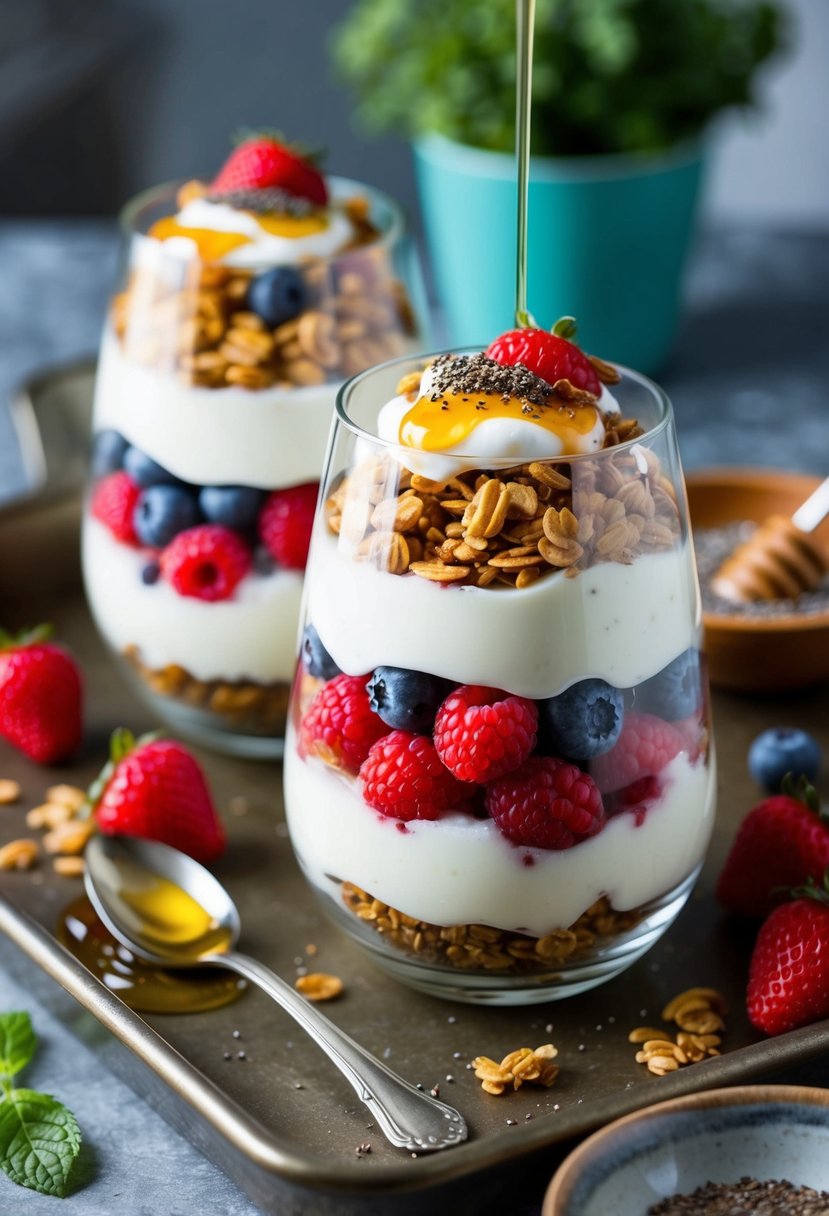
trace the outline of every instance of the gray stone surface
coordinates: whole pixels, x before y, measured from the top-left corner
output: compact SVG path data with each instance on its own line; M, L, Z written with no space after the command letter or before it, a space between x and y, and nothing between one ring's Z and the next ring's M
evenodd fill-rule
M702 239L689 284L689 307L676 352L662 379L675 404L685 468L728 463L765 464L826 474L829 463L829 289L829 234L778 233L749 228L714 231ZM42 1043L36 1062L26 1075L27 1083L55 1093L75 1111L85 1132L83 1187L59 1208L70 1216L245 1216L257 1211L233 1184L116 1079L102 1070L94 1047L106 1033L86 1014L69 1015L56 987L52 993L15 947L0 939L0 1009L27 1008L32 1014ZM105 304L116 274L117 240L114 225L97 221L12 221L0 224L0 450L0 502L19 493L23 483L16 437L4 404L11 388L32 373L95 350ZM0 1216L37 1216L58 1211L55 1200L16 1190L0 1175ZM784 1079L826 1084L828 1068L813 1067Z

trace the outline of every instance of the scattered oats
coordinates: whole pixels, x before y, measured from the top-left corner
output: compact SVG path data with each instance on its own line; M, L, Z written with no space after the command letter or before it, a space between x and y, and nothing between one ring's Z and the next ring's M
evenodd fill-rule
M297 978L295 982L295 988L308 999L314 1001L323 1001L335 999L341 995L344 988L343 981L338 977L325 973L308 973Z
M0 805L8 805L18 801L21 795L21 788L19 783L12 779L0 779Z

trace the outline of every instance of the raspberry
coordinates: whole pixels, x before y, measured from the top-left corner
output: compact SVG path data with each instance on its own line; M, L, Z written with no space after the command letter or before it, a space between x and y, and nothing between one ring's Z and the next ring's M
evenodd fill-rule
M283 566L290 569L305 570L312 530L319 483L311 482L270 493L259 515L259 535L272 557Z
M535 702L490 688L474 685L464 685L451 692L438 711L435 723L434 738L437 752L445 766L462 781L486 784L519 767L528 757L536 742L538 713Z
M402 730L395 730L373 744L360 770L360 777L365 782L364 799L369 805L384 815L406 821L414 819L435 820L442 811L459 805L468 794L468 788L451 775L440 760L431 739Z
M160 558L161 573L180 595L210 601L220 601L230 597L238 584L251 568L251 554L246 544L236 532L220 525L203 524L186 530L178 534L162 552Z
M484 354L503 365L521 364L553 386L559 379L566 379L577 388L585 390L597 396L601 395L601 384L597 374L589 359L577 346L554 333L539 329L525 328L506 332L492 342Z
M372 746L381 737L390 733L385 723L371 710L366 685L368 676L357 677L341 674L330 681L318 692L305 714L301 723L299 748L302 755L312 754L356 774L367 757Z
M502 834L515 844L554 850L567 849L599 831L604 823L604 811L601 795L593 780L576 766L558 758L533 756L520 768L488 786L485 797L486 807Z
M134 511L141 492L140 488L124 471L116 471L102 478L95 489L92 499L91 510L93 516L105 525L117 540L130 545L138 545L138 539L133 524Z
M664 768L683 748L683 738L673 726L651 715L629 713L626 718L620 737L611 750L591 761L591 773L600 790L606 794L631 785L645 777L658 775Z

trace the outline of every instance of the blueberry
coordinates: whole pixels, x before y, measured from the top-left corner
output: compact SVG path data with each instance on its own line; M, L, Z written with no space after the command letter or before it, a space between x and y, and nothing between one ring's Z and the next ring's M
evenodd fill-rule
M181 481L167 470L135 446L128 446L124 454L123 466L126 471L139 486L146 487L162 484L181 485Z
M201 489L198 500L202 514L208 521L239 530L244 530L254 525L265 498L265 492L252 487L240 486L208 486Z
M394 728L423 734L431 732L438 709L452 687L450 682L435 676L412 670L386 666L382 666L375 669L367 684L371 709L388 725Z
M128 446L127 440L118 432L112 429L105 429L95 434L93 441L91 467L93 476L100 477L118 471L122 468L124 456Z
M299 271L289 266L278 266L261 274L252 280L248 290L247 301L248 308L257 314L270 327L276 327L300 314L307 306L307 294L304 281Z
M308 624L304 630L301 646L301 658L306 669L313 676L327 680L331 679L340 673L340 669L331 657L324 646L316 629L312 624Z
M675 722L687 717L697 710L701 701L701 676L699 651L692 648L681 654L653 677L639 686L636 691L636 703L638 711L651 713L669 722Z
M541 717L545 748L560 757L587 760L609 751L615 744L620 734L624 718L624 706L622 692L600 679L588 679L573 685L562 693L541 703Z
M179 486L163 485L152 485L142 491L135 508L133 523L137 535L142 544L152 547L163 548L179 533L197 524L200 518L198 507L195 499L190 492Z
M150 561L142 568L141 575L142 582L147 585L154 585L158 580L160 576L160 564L156 561Z
M776 727L762 732L751 744L748 754L748 767L751 775L757 783L769 793L778 793L785 775L790 772L796 780L802 774L811 782L815 780L821 764L821 748L814 738L802 730L788 727Z

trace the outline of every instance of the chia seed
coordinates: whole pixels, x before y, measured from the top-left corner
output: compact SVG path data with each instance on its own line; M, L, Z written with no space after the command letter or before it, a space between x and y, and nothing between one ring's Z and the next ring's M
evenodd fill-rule
M711 591L710 583L719 568L737 547L749 540L758 526L750 521L740 521L714 528L694 531L694 543L704 611L718 615L773 619L794 615L801 617L829 611L829 576L825 577L818 587L793 599L780 599L753 601L742 604L733 602L717 596Z
M447 393L460 395L486 393L507 398L515 398L536 406L550 405L554 398L552 386L520 364L505 366L480 353L468 356L441 355L431 366L433 400Z
M258 189L242 189L206 195L206 200L210 203L225 204L234 208L259 213L277 212L300 218L310 215L315 209L314 204L308 200L292 194L278 187L269 187Z
M647 1216L825 1216L829 1210L829 1192L817 1191L805 1186L796 1186L789 1181L767 1180L761 1181L744 1176L736 1183L708 1183L687 1194L676 1194L647 1208Z

